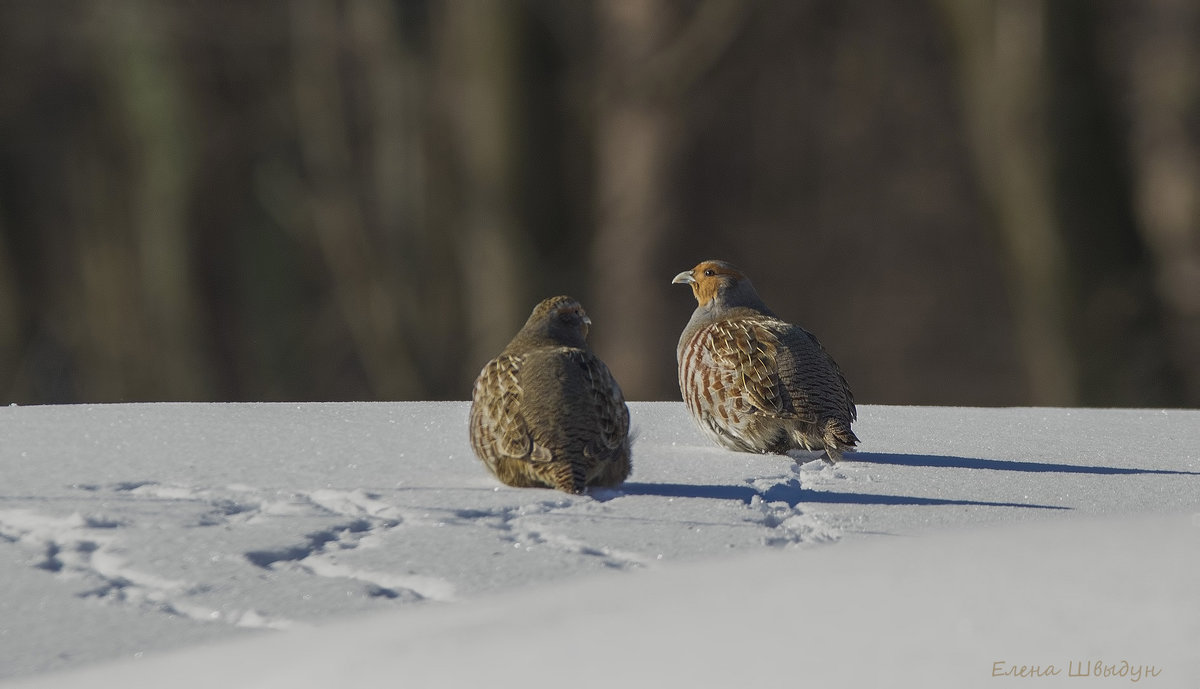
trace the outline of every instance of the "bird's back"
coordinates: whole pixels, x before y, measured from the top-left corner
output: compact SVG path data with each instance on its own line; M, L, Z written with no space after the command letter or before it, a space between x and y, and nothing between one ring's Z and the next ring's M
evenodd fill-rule
M628 414L623 397L606 366L589 351L567 347L557 347L537 350L527 355L521 374L526 418L536 430L533 437L555 451L565 453L578 453L594 445L619 448L628 433Z
M788 412L802 418L837 419L849 427L856 418L856 409L850 388L840 368L815 337L802 327L773 319L763 325L777 338L776 361L780 380L788 398L786 406Z
M472 444L478 454L504 483L517 486L545 486L579 494L587 485L612 486L624 481L631 469L628 410L620 390L604 363L587 350L568 346L545 346L527 349L519 354L504 354L488 366L502 362L511 369L511 374L480 376L504 381L506 389L480 390L472 407ZM487 400L503 395L509 405L503 414L493 414L503 421L494 425L487 416ZM521 447L519 452L503 451L503 447Z
M782 453L797 448L831 450L831 457L858 442L849 428L856 415L852 393L839 367L810 332L771 316L747 310L737 310L720 319L696 319L683 333L677 350L681 391L686 405L705 431L721 445L743 451Z

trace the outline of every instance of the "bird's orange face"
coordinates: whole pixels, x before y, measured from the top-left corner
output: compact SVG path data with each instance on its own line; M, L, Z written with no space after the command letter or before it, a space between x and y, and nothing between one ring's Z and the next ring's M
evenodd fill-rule
M722 288L745 277L737 268L723 261L715 260L709 260L702 262L689 271L681 272L673 278L672 284L689 284L699 305L704 306L710 303L718 294Z

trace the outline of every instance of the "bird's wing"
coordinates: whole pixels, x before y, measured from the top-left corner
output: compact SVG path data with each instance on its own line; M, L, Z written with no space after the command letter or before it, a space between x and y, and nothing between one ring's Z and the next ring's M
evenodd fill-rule
M565 354L572 363L580 367L591 402L597 433L596 450L606 454L623 446L628 440L630 422L628 409L622 391L606 365L597 357L585 350L571 349Z
M519 377L522 356L501 355L487 364L481 372L474 386L470 418L472 443L480 456L492 464L506 458L548 462L551 458L548 450L534 442L522 412L522 390Z
M781 322L776 327L779 346L778 367L793 409L801 416L836 416L851 422L857 415L852 392L841 369L820 343L815 336L801 327Z
M778 338L771 330L751 319L739 319L716 324L710 330L710 348L718 367L730 369L735 373L735 383L743 398L759 412L772 416L788 416L784 389L779 376L777 356Z

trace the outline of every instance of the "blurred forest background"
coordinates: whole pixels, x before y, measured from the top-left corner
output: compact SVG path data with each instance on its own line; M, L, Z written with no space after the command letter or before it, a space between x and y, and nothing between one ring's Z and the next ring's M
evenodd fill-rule
M579 297L593 318L592 343L632 399L678 399L673 348L695 301L671 276L709 257L741 265L777 313L814 331L844 367L861 403L1200 406L1200 5L1193 0L449 0L177 0L0 0L0 403L208 400L467 399L478 369L508 341L540 298L564 292Z

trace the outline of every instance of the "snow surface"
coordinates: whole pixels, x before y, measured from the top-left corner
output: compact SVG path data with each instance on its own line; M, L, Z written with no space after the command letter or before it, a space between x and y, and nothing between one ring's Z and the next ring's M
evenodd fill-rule
M1200 411L863 407L858 425L862 451L833 468L802 452L791 458L733 453L708 445L679 403L630 403L636 434L633 477L622 487L581 496L500 486L471 454L466 437L466 402L325 404L154 404L0 408L0 682L6 687L96 687L563 686L645 685L660 675L679 687L774 682L820 686L979 686L1010 683L1100 685L1200 686Z

